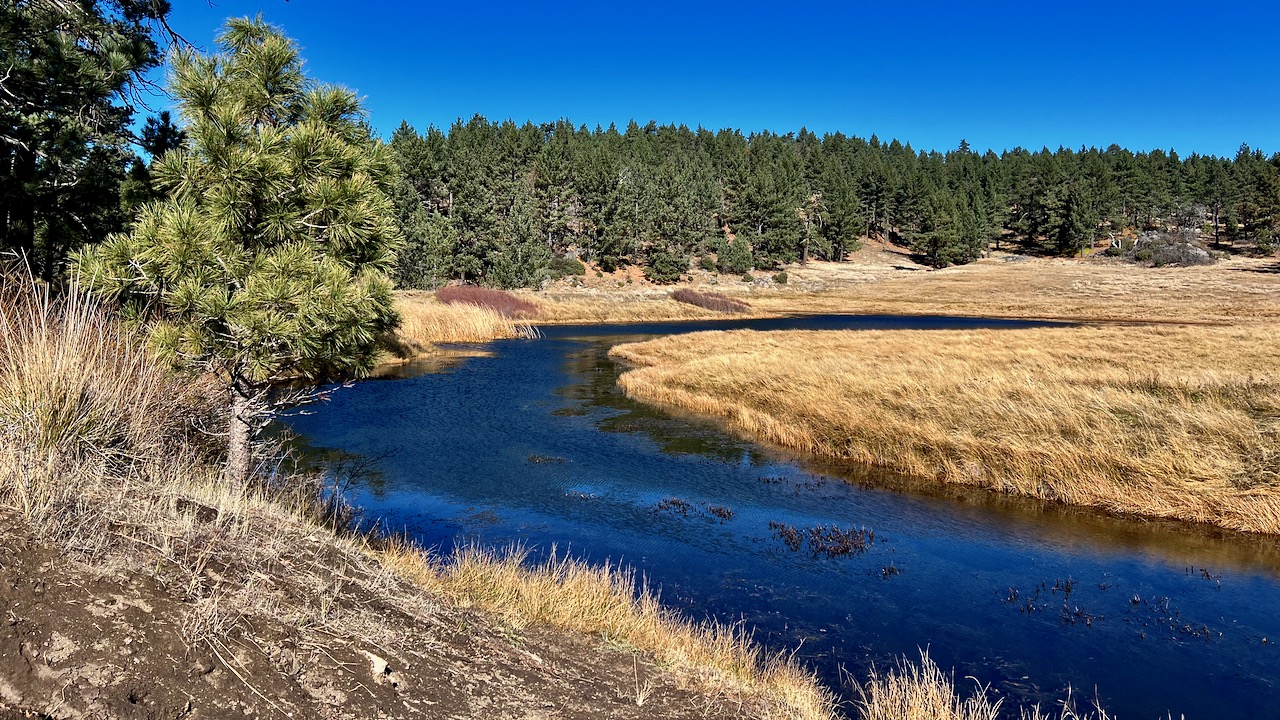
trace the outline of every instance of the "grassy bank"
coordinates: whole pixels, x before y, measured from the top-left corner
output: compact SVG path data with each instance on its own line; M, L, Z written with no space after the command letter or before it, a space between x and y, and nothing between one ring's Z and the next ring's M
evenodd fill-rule
M1246 326L1077 327L987 331L707 332L618 346L611 354L641 367L623 374L620 383L629 396L722 417L747 434L813 454L869 463L917 476L1122 513L1209 523L1240 531L1280 533L1280 349L1274 342L1280 331L1275 322Z
M121 568L153 568L151 575L190 608L181 626L195 653L206 647L231 658L228 637L251 627L321 627L338 638L369 633L367 613L338 609L392 596L408 606L472 606L493 612L494 623L516 627L540 627L604 638L660 664L663 681L742 708L745 715L763 718L830 718L835 712L830 694L789 658L767 656L732 628L694 625L665 609L622 568L594 567L562 559L540 565L525 564L522 554L465 550L445 560L400 543L344 531L318 478L281 476L246 492L221 483L215 450L199 440L202 433L219 433L223 412L215 391L174 376L158 364L135 336L119 329L107 314L75 294L53 301L37 289L9 286L0 302L0 515L18 520L36 539L105 574ZM359 582L347 578L352 567L360 567ZM646 692L636 669L636 694Z

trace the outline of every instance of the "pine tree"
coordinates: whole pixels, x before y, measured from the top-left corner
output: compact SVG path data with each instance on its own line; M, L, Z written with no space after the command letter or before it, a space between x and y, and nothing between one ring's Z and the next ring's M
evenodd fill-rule
M129 150L130 102L143 75L160 61L152 25L169 14L169 3L163 0L133 0L54 2L47 0L10 0L0 4L0 248L25 257L49 281L59 273L67 253L123 227L126 217L121 206L119 189L132 154Z
M161 352L193 370L213 373L224 385L231 399L227 478L241 484L251 475L253 437L270 416L271 390L283 381L359 375L372 368L377 337L396 322L388 278L398 237L389 195L394 177L390 152L371 137L358 101L348 90L318 84L305 77L295 44L260 20L231 20L218 40L219 54L203 55L184 49L173 58L173 88L189 133L184 146L161 157L154 170L165 200L146 206L130 235L118 235L79 258L82 272L95 290L119 302L128 318L145 325Z

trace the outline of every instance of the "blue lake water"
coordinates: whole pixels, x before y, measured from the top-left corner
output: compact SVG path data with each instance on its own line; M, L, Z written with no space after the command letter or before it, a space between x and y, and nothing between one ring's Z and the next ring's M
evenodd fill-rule
M974 491L936 487L856 466L808 461L727 433L716 422L660 410L625 399L614 382L623 368L606 356L611 345L669 333L736 327L772 329L1020 327L1029 323L959 318L833 316L797 319L544 328L540 339L495 342L453 364L407 365L396 379L371 380L337 390L330 401L286 421L318 458L330 450L361 457L373 472L351 488L350 499L364 508L364 522L402 531L446 553L458 543L524 544L544 553L553 547L593 561L622 561L660 587L664 601L695 618L741 623L769 648L791 649L833 686L926 648L967 693L979 681L1005 700L1006 710L1031 701L1051 706L1072 688L1075 698L1097 699L1120 720L1165 718L1280 717L1280 547L1277 542L1179 524L1123 519ZM875 538L864 552L833 558L791 548L770 529L771 521L803 530L819 525L872 530ZM670 497L690 503L686 513L661 504ZM712 506L732 510L727 520L712 513Z

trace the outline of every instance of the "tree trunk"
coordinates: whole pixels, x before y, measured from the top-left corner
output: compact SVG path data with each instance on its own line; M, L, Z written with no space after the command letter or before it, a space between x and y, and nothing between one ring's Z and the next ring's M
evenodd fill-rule
M236 487L244 487L249 479L252 461L251 452L252 428L252 416L251 401L247 390L233 385L231 389L231 408L228 435L228 457L226 469L226 479Z
M36 157L34 153L19 148L15 153L13 165L16 195L11 206L7 230L9 234L8 240L10 248L14 249L28 264L35 265L35 220L34 201L30 193L30 186L34 182L36 170Z

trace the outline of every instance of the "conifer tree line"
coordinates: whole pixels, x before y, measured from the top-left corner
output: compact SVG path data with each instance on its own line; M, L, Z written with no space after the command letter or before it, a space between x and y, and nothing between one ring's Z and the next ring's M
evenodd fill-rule
M591 261L607 272L626 263L640 266L655 282L674 282L694 264L733 274L809 259L841 260L867 236L908 245L927 263L938 267L971 262L991 247L1067 256L1128 231L1200 229L1207 242L1225 246L1244 242L1268 251L1280 223L1280 159L1243 146L1233 159L1194 155L1182 159L1173 151L1134 152L1118 147L974 153L964 141L951 152L917 152L908 143L834 134L721 131L631 122L625 130L580 127L567 120L547 124L491 122L479 115L443 131L432 126L423 135L404 122L390 139L405 177L394 198L405 239L397 277L403 287L435 287L450 280L504 287L537 286L549 279L582 269L575 258Z

